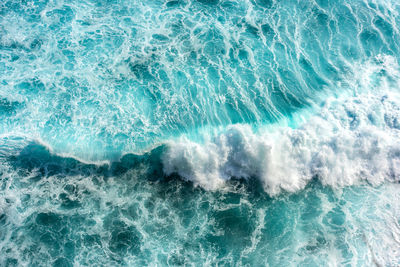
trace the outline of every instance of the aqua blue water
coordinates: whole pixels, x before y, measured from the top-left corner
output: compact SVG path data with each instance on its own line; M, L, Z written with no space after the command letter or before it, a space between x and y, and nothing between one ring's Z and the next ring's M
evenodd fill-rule
M0 4L0 266L343 266L400 266L400 2L393 0L316 0L312 1L246 0L129 0L105 1L93 0L3 0Z

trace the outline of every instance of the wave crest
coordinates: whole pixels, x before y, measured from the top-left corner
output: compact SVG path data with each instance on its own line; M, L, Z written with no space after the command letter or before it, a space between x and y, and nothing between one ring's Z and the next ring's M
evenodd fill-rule
M184 138L170 143L163 157L164 172L168 175L174 173L207 189L216 189L223 186L224 182L232 177L245 178L257 177L261 180L266 191L272 195L285 191L293 192L304 187L308 181L316 177L324 184L335 186L351 185L364 180L375 185L387 180L398 180L400 176L400 129L398 122L400 111L398 103L399 94L391 92L374 94L368 93L351 97L344 97L327 102L319 114L311 117L307 122L297 129L279 126L272 130L264 128L255 131L248 125L232 125L224 131L207 139L202 145Z

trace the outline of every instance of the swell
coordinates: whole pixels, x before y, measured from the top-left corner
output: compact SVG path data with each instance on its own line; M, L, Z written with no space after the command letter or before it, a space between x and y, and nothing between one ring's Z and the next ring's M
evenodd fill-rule
M199 131L194 139L189 135L182 135L142 154L127 153L117 161L113 161L85 163L77 158L52 153L50 147L22 139L2 138L1 154L14 168L39 171L41 175L79 175L100 174L106 177L114 177L139 168L149 180L161 180L176 175L182 179L208 190L222 189L230 179L257 179L269 195L276 195L283 191L294 192L303 189L312 179L318 179L322 184L337 187L352 185L366 182L373 185L378 185L386 181L398 182L400 177L400 115L399 74L397 64L392 57L380 57L378 64L366 64L360 71L359 79L352 85L355 90L337 97L327 98L324 103L307 112L297 113L291 118L274 125L265 125L261 127L253 127L249 124L238 124L212 129L206 128Z
M158 1L121 3L125 8L110 3L69 3L37 2L30 7L7 0L2 7L0 48L5 54L0 66L3 71L0 95L2 149L6 158L15 157L17 166L34 170L53 165L65 172L87 168L111 177L119 171L138 168L142 165L159 177L177 174L183 179L211 190L222 187L231 178L258 179L269 194L302 189L314 176L329 185L349 185L364 180L373 184L398 179L398 120L399 62L398 4L393 2L377 3L358 1L348 4L341 1L313 2L295 2L253 1L244 3L231 1L192 1L170 2L159 5Z
M0 157L5 165L10 167L15 171L22 170L45 177L54 176L80 176L85 177L93 175L99 175L105 177L115 177L124 174L130 170L135 169L142 169L146 170L145 175L149 180L162 178L162 174L161 155L165 149L163 145L143 154L137 154L129 153L124 155L117 161L105 161L89 162L70 155L61 155L53 152L49 146L37 140L26 138L11 136L1 138L0 149Z

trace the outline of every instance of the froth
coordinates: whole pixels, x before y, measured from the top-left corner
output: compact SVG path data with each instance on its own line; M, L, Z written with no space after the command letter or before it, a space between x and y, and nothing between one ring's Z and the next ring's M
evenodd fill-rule
M285 191L293 192L302 188L313 178L318 178L323 184L335 186L351 185L364 181L376 185L386 180L394 181L400 179L400 121L399 95L393 88L389 90L388 80L383 79L378 82L375 78L368 82L362 79L358 92L350 96L346 94L341 97L327 99L320 109L304 123L295 128L285 126L263 127L255 130L249 125L242 124L232 125L217 134L209 136L204 143L196 143L184 137L169 143L168 149L163 158L164 170L167 175L175 173L197 185L213 190L222 187L225 181L232 178L256 178L261 180L266 191L272 195ZM380 70L393 71L391 76L396 77L395 69L391 69L390 58L381 58ZM371 71L375 74L379 69L367 65L361 72Z

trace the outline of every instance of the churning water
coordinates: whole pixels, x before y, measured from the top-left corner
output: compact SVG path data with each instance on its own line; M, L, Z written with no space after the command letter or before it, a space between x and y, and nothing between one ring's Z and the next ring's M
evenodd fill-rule
M0 265L5 266L102 266L208 265L229 266L311 266L364 265L400 266L400 3L395 0L307 0L303 1L259 0L71 0L3 0L0 4Z

